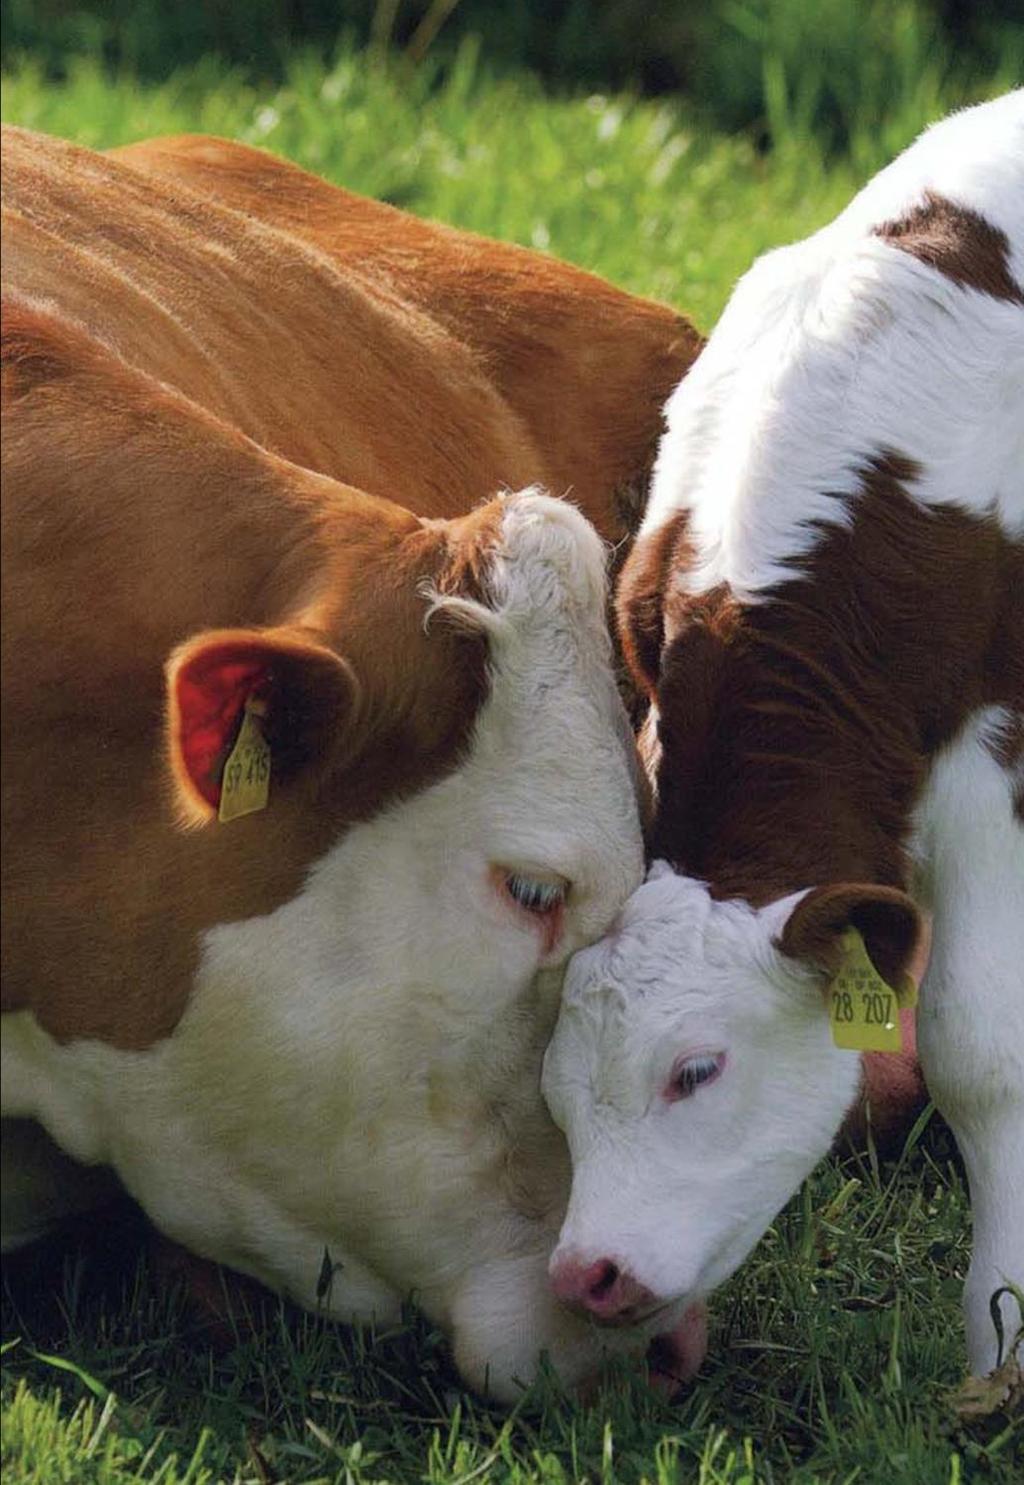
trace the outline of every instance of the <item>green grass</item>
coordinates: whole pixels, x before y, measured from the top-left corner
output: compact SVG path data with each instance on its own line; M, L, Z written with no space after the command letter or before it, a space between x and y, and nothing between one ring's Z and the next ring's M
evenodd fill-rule
M1022 1433L1000 1414L968 1428L956 1421L944 1392L958 1381L963 1347L958 1294L967 1262L968 1204L948 1136L934 1128L895 1165L868 1158L827 1162L780 1218L752 1259L715 1301L711 1356L697 1386L671 1406L622 1371L585 1407L542 1385L510 1419L461 1392L441 1338L419 1320L389 1335L356 1334L280 1306L247 1327L227 1353L213 1350L180 1302L133 1259L114 1287L100 1285L89 1261L38 1268L34 1287L4 1298L3 1463L5 1485L311 1481L550 1484L581 1480L722 1485L825 1481L854 1485L944 1485L1021 1478ZM266 90L211 63L150 86L79 59L57 85L29 60L12 64L4 78L3 117L101 147L156 133L201 129L260 143L338 182L425 215L556 252L633 290L667 299L710 327L737 276L760 250L814 230L931 115L966 98L928 77L893 100L885 119L854 132L848 156L829 162L803 127L791 76L774 79L774 152L762 155L748 139L706 134L680 105L614 97L547 98L530 79L489 80L468 47L443 77L342 55L332 67L295 57L281 86Z
M958 1381L962 1346L958 1286L967 1260L966 1199L948 1136L940 1127L887 1166L870 1156L828 1161L780 1217L750 1263L715 1299L711 1355L699 1382L676 1404L666 1404L620 1367L590 1404L578 1405L542 1382L510 1419L460 1391L441 1337L416 1318L386 1335L354 1332L276 1304L252 1326L240 1315L234 1345L216 1352L195 1326L178 1295L161 1289L141 1258L105 1288L81 1258L36 1275L36 1284L4 1298L4 1333L19 1338L4 1357L4 1482L197 1485L204 1481L398 1482L465 1485L471 1480L547 1485L573 1481L751 1485L861 1480L867 1485L956 1485L960 1481L1008 1482L1022 1461L1020 1428L998 1414L968 1429L958 1424L944 1393Z

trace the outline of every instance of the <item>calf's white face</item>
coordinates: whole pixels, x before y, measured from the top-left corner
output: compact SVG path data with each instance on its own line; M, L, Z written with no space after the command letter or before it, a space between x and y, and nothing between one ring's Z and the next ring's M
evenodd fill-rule
M550 1270L556 1291L609 1322L621 1323L680 1300L696 1301L729 1277L752 1248L777 1212L826 1151L858 1087L858 1056L832 1046L821 973L784 953L776 943L802 893L759 910L740 902L714 901L703 884L676 874L659 862L629 902L609 937L574 956L566 978L561 1015L545 1059L543 1089L553 1116L568 1137L574 1172L570 1204Z

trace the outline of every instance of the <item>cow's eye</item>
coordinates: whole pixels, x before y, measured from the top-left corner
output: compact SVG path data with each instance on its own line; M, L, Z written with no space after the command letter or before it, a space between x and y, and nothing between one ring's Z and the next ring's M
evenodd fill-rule
M697 1054L683 1059L675 1065L666 1094L669 1101L677 1101L691 1096L701 1087L715 1080L721 1072L725 1059L724 1052L713 1054Z
M504 877L505 886L509 894L518 905L530 913L540 916L548 915L565 900L569 884L562 878L547 878L509 870Z

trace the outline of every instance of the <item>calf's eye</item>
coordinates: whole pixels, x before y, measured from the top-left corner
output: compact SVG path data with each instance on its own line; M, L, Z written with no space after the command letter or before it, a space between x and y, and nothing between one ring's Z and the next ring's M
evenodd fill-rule
M703 1053L683 1058L674 1067L669 1085L666 1090L666 1098L671 1102L690 1097L700 1088L715 1080L720 1075L725 1059L724 1053L707 1054Z
M511 871L506 873L504 880L506 889L515 902L526 911L541 916L547 915L564 901L568 890L568 885L563 878L543 878L519 872Z

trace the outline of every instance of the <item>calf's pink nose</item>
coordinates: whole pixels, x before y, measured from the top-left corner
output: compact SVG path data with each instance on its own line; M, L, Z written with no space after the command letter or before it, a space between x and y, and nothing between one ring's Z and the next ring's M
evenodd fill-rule
M654 1297L651 1291L609 1258L602 1258L589 1262L573 1256L568 1256L553 1263L550 1276L553 1292L563 1302L585 1310L599 1320L610 1322L627 1322L654 1302Z

